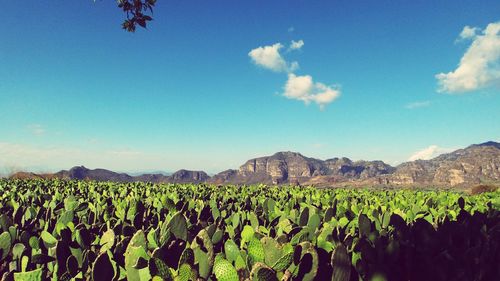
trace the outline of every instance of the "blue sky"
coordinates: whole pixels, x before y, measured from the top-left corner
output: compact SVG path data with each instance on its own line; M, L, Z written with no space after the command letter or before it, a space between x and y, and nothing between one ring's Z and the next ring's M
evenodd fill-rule
M345 156L353 159L382 160L393 165L416 157L425 158L474 143L500 139L500 33L500 6L497 1L366 1L175 1L159 0L148 30L139 29L134 33L128 33L119 28L124 16L113 1L30 1L5 1L0 37L0 171L23 169L38 171L52 171L77 165L127 171L202 169L212 173L239 166L248 159L284 150L298 151L305 155L322 159Z

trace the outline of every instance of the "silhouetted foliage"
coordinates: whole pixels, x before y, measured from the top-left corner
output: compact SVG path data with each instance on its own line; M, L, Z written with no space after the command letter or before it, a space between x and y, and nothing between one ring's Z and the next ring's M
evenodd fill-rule
M126 14L127 17L122 24L122 28L130 32L134 32L136 29L137 24L145 29L147 25L147 22L152 20L152 17L146 14L147 13L153 14L153 7L155 6L156 0L118 0L118 7L122 9Z

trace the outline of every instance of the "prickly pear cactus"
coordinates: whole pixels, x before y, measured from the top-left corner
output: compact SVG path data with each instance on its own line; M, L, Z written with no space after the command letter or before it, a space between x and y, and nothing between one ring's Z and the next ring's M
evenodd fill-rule
M135 266L140 258L147 260L149 260L149 257L146 251L147 244L145 235L143 231L139 229L134 235L130 241L125 252L125 268L128 281L129 280L140 280L140 274L139 269L135 268Z
M276 281L279 279L276 277L276 273L273 270L263 263L259 262L258 262L253 265L250 275L251 280L256 281Z
M291 264L293 260L293 252L290 252L286 253L281 257L272 265L272 269L273 269L276 271L283 271L287 269Z
M254 237L252 238L251 238L248 244L248 255L250 266L252 266L257 262L264 262L265 257L264 250L263 246L260 240Z
M187 223L186 219L182 213L178 212L172 217L167 226L167 229L170 229L171 232L176 238L181 239L185 241L187 240L188 232Z
M190 248L185 248L180 257L178 267L180 268L181 265L184 264L194 265L195 261L194 253L192 249Z
M95 261L92 267L92 277L94 281L106 281L110 280L109 281L113 280L113 279L115 275L115 270L112 263L111 262L107 253L108 252L103 252L105 253L100 254Z
M14 273L14 281L42 281L42 270L41 268L31 271Z
M240 256L240 252L238 247L235 242L231 239L230 239L225 242L224 247L225 254L227 258L230 262L232 262L236 261L237 257Z
M166 263L161 260L157 258L153 257L149 261L148 265L151 276L157 276L162 278L162 280L172 280L172 277L169 269Z
M298 271L298 278L301 280L310 281L314 279L317 273L318 269L318 255L313 245L309 242L303 242L297 245L301 247L301 256Z
M191 265L189 264L183 263L185 264L180 265L178 270L178 274L176 278L175 277L175 281L183 281L196 280L197 278L197 274L193 269Z
M99 243L101 247L100 251L101 253L106 251L112 248L115 242L115 234L113 230L112 229L108 229L101 237L100 241Z
M338 244L334 250L332 256L331 264L333 268L332 281L349 281L350 277L351 265L351 261L346 248L343 244Z
M195 238L191 247L193 249L195 260L195 264L198 264L199 268L199 275L204 278L207 279L211 272L214 262L214 252L213 245L211 241L210 237L205 229L202 229Z
M4 233L0 234L0 247L1 253L0 260L1 260L5 259L8 255L12 246L12 242L11 235L7 232L2 232Z
M262 245L264 250L264 261L266 265L271 266L275 264L283 255L283 247L274 239L270 237L263 237L261 240Z
M238 281L239 279L238 274L236 270L231 263L220 255L217 255L215 259L213 271L218 281Z

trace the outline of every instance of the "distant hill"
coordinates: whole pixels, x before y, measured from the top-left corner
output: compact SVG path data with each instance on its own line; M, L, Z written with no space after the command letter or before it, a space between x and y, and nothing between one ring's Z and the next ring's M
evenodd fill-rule
M92 170L82 166L72 168L68 171L65 170L55 173L56 178L68 179L87 180L106 181L125 182L130 182L135 178L125 173L118 173L103 169L96 169Z
M279 152L271 156L257 158L249 160L237 170L228 170L214 176L210 179L210 182L217 183L235 183L239 184L260 183L275 184L288 183L297 184L307 182L312 178L328 176L331 181L338 182L366 179L372 177L392 173L395 168L381 161L353 161L347 158L336 158L325 160L321 160L307 157L295 152Z
M89 169L83 166L71 168L69 171L64 170L54 174L55 177L63 179L91 180L102 181L127 182L133 182L137 181L159 183L186 183L190 182L195 183L206 181L209 177L205 172L201 171L180 170L169 176L162 174L144 174L136 176L131 176L125 173L118 173L103 169Z
M439 156L430 160L419 160L403 163L397 167L394 173L386 177L380 179L381 183L398 185L405 184L431 185L446 186L469 185L484 183L496 183L500 182L500 143L492 142L488 142L480 144L474 145L445 154Z
M323 186L361 185L417 186L469 186L484 183L500 184L500 143L490 141L481 144L477 144L445 154L429 160L419 160L402 163L395 168L381 161L353 161L347 158L333 158L325 160L310 158L296 152L279 152L272 155L248 160L236 170L230 169L211 176L202 171L191 171L182 169L170 175L159 173L145 174L133 176L123 173L118 173L103 169L91 169L81 166L75 167L52 174L39 174L20 172L10 176L14 178L54 178L105 181L128 182L137 181L159 183L198 183L205 182L215 184L293 184Z

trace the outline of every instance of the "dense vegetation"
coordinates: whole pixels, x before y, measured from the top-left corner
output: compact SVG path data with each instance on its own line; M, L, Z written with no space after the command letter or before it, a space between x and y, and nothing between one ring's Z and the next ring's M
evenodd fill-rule
M294 187L185 185L133 183L126 184L52 180L0 180L0 276L5 280L195 280L200 279L235 280L248 278L254 280L500 280L500 192L486 193L472 196L444 191L386 191L351 189L322 189Z

